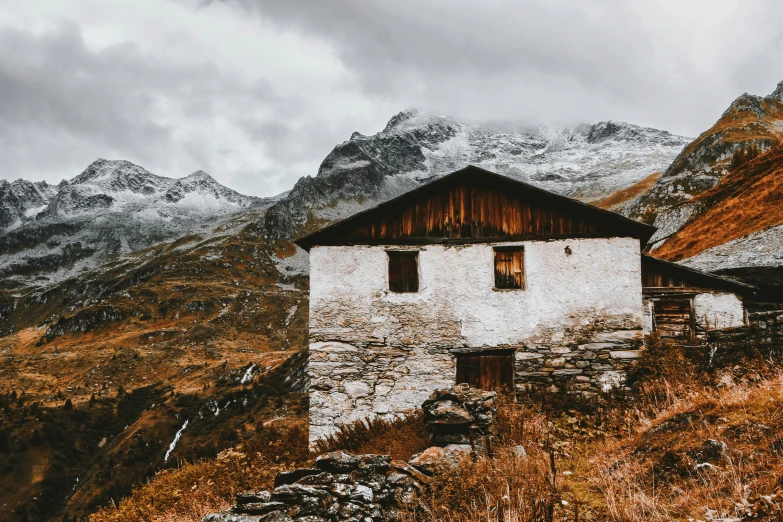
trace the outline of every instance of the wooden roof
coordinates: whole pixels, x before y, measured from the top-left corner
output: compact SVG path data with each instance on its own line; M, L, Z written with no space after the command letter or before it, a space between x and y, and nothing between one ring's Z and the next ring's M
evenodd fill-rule
M655 228L612 212L550 192L520 181L473 166L468 166L401 195L294 241L305 250L317 245L368 245L468 243L542 239L606 237L630 237L639 239L644 246L654 232Z
M745 295L754 293L757 289L756 287L717 275L687 267L679 264L663 260L647 255L642 255L642 285L645 293L659 291L664 292L668 290L673 291L706 290L721 290Z

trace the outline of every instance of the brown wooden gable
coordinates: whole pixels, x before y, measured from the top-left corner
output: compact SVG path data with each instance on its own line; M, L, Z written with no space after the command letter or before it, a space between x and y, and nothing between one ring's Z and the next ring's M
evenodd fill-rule
M441 178L406 194L316 232L297 241L305 250L314 245L460 243L505 240L573 238L578 237L635 237L646 243L655 228L602 209L588 205L476 167L471 166Z
M694 292L708 290L733 292L744 295L752 293L757 289L752 286L712 274L693 269L671 262L666 261L647 255L642 255L642 286L646 293L677 292Z

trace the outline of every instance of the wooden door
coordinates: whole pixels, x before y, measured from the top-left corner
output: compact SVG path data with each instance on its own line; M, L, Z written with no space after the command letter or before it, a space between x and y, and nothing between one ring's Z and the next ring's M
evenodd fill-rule
M473 387L494 391L514 391L514 359L512 351L501 351L503 352L479 353L475 352L457 355L456 374L456 384L466 383Z
M689 342L693 339L694 333L693 314L692 299L688 298L661 298L653 302L653 321L654 329L661 337L682 342Z

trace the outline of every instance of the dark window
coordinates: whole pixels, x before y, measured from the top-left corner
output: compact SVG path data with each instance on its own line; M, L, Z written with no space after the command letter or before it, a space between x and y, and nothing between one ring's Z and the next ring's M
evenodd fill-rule
M513 351L505 351L459 354L456 359L456 384L466 383L483 390L508 391L514 391L514 366Z
M691 298L662 298L653 302L653 330L657 332L663 338L686 342L693 340L694 332L694 323L693 304Z
M524 274L524 252L522 247L494 248L495 289L524 289L525 285Z
M412 252L397 251L393 252L388 252L389 264L389 290L393 292L418 292L419 283L418 280L418 252Z

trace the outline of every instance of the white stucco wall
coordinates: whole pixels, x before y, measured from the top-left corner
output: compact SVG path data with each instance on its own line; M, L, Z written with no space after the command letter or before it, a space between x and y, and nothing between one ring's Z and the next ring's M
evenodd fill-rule
M695 320L699 326L706 330L712 330L740 326L744 324L744 310L742 302L735 294L729 293L724 293L713 292L697 294L694 298L694 310Z
M314 247L310 253L310 441L329 435L341 424L376 415L386 416L417 408L435 390L454 385L455 361L450 348L508 346L517 347L516 374L520 383L532 380L549 387L568 381L581 390L603 388L606 375L620 374L639 354L634 347L640 343L643 325L640 251L638 239L612 238L446 246L434 245L409 249L419 250L419 293L389 293L387 247L369 246ZM525 290L494 290L494 246L524 245Z
M419 249L420 290L416 293L395 294L387 291L387 248L374 246L314 247L311 252L310 303L311 333L342 327L347 323L364 324L363 333L375 339L408 338L410 342L427 342L428 332L417 326L429 325L439 339L471 347L538 342L557 342L565 327L585 325L598 319L628 327L643 326L639 241L631 238L612 238L448 246L432 245ZM525 290L494 291L493 246L521 244L525 247ZM567 246L572 254L564 253Z

